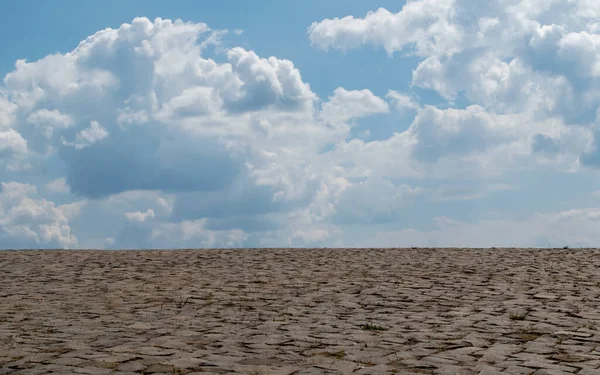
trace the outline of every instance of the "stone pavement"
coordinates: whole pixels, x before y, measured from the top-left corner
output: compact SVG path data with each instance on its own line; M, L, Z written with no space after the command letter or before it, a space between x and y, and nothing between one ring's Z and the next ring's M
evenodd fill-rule
M599 250L489 249L240 249L231 250L139 251L0 251L0 374L201 374L581 374L600 374L600 254Z

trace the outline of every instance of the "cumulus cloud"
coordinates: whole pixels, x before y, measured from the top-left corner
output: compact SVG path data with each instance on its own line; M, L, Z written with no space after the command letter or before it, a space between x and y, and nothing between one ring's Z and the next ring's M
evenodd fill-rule
M16 131L12 129L6 131L0 132L0 155L4 155L9 156L13 154L23 154L27 152L27 141Z
M70 190L70 188L66 182L66 180L63 176L63 178L58 178L51 181L46 184L46 190L51 193L68 193Z
M324 120L329 123L334 123L345 122L351 119L358 118L380 113L385 113L389 111L389 106L384 100L374 95L371 91L366 89L362 90L355 90L349 91L339 87L334 92L333 96L330 97L328 101L323 104L321 115Z
M204 23L138 18L117 28L108 28L91 35L69 52L52 54L36 61L19 60L0 86L0 175L5 180L35 180L60 206L40 196L34 185L16 185L3 189L1 234L37 246L133 248L154 247L324 246L343 245L344 231L356 224L369 228L395 224L403 211L422 200L430 203L479 199L516 188L500 179L508 172L542 167L584 173L583 167L599 165L598 137L598 29L589 1L552 0L552 7L542 0L479 3L472 0L411 0L397 14L381 8L359 18L342 16L313 23L308 30L310 41L316 48L349 50L368 43L384 48L394 60L410 55L415 64L410 87L387 87L385 96L374 95L374 88L345 89L342 81L334 91L317 97L292 61L273 56L261 56L248 48L222 46L223 30L212 30ZM427 238L478 243L479 237L451 237L449 226L456 225L458 234L477 229L470 224L441 218L435 231L404 230L418 242ZM369 142L354 137L356 127L376 128L383 116L395 131L390 137ZM437 92L442 102L432 105L429 90ZM438 189L421 187L443 178ZM478 189L467 185L475 177L482 181ZM376 239L381 242L389 235L382 232ZM408 124L404 113L415 117Z
M62 141L64 145L72 145L78 150L82 149L91 145L108 137L109 133L96 121L91 121L90 125L87 129L82 130L76 134L76 138L74 143L70 143L66 141Z
M145 18L135 18L131 24L124 24L117 29L105 29L89 37L68 53L51 55L34 62L18 61L14 71L5 76L4 85L11 99L1 102L2 123L14 123L14 129L5 134L6 144L3 148L25 152L25 139L34 142L34 150L57 155L67 166L67 182L76 195L96 198L134 189L182 191L211 191L223 188L232 183L246 167L237 151L256 153L252 149L254 123L275 123L267 128L268 135L288 137L282 145L293 143L293 137L285 133L285 128L297 126L300 134L303 119L316 129L313 112L316 97L291 61L272 57L265 58L239 47L228 49L223 62L202 56L207 45L220 43L206 24L158 19L152 22ZM279 120L288 113L298 119Z
M404 111L409 110L416 111L420 110L421 106L419 104L417 100L408 95L399 92L394 90L389 90L387 94L386 93L386 98L391 101L393 106L399 111Z
M0 166L2 166L9 170L16 171L14 170L26 169L29 165L26 160L28 151L28 144L26 139L24 139L20 133L13 129L11 129L4 131L0 131Z
M410 52L419 55L426 55L435 52L446 51L450 52L461 42L463 33L459 25L452 21L455 12L453 8L455 0L423 0L407 2L400 12L394 14L383 8L370 12L363 18L356 18L348 16L342 18L326 19L312 24L308 30L309 37L312 44L325 49L333 47L345 50L358 47L367 43L373 43L384 47L389 54L412 47Z
M471 179L475 176L481 179L500 178L510 171L517 169L528 169L550 165L557 170L575 170L579 168L580 151L590 150L592 130L585 127L565 125L562 121L552 118L540 120L529 114L493 114L476 105L461 109L442 109L426 105L420 110L406 131L394 134L386 139L370 142L354 139L336 145L330 156L337 165L343 166L345 178L357 178L376 177L396 179L407 178L422 178ZM539 137L549 137L560 144L559 152L540 152Z
M508 1L475 3L471 0L454 0L444 1L414 0L407 2L399 12L395 13L380 9L361 18L348 17L322 20L313 24L308 31L311 42L320 47L346 49L371 44L384 47L389 53L400 51L406 54L416 53L422 59L413 72L412 85L435 90L451 102L462 93L473 103L494 111L534 111L563 115L569 123L585 121L587 112L596 108L600 98L597 91L600 54L598 48L599 34L595 30L587 0L541 2L537 1Z
M443 110L446 115L462 113L459 119L444 118L447 124L433 125L439 121L430 116L439 109L429 108L420 109L408 96L390 90L387 97L395 106L418 111L417 118L409 130L416 145L414 154L421 160L442 160L446 155L479 152L483 160L494 149L513 156L528 155L526 144L531 144L540 161L552 154L569 153L571 170L578 162L574 154L579 154L583 163L591 164L595 154L590 151L589 141L600 100L598 73L598 37L589 4L586 0L520 1L509 1L476 3L470 0L434 1L415 0L407 2L396 14L381 8L360 18L348 17L328 19L313 23L307 33L314 46L345 50L371 44L385 48L391 54L397 51L405 55L415 54L421 59L413 71L412 86L435 90L452 106L461 96L472 105L465 110ZM474 117L466 113L474 114L474 108L479 114ZM498 162L502 158L491 156Z
M241 84L235 100L231 105L234 109L243 110L253 110L262 108L269 105L285 109L310 109L316 96L311 90L309 85L303 82L299 72L290 60L283 60L272 57L267 59L259 57L256 53L237 47L228 51L227 56Z
M0 199L0 237L4 248L71 248L77 246L77 239L71 232L69 221L63 210L52 202L44 199L36 199L37 188L32 185L13 182L6 182L1 184Z
M0 130L6 129L13 125L13 122L15 118L15 112L17 108L17 105L6 98L0 93Z
M60 111L56 110L41 109L29 114L27 118L27 123L35 125L40 132L47 138L51 138L53 134L53 130L56 128L61 129L68 128L75 125L73 119L68 115L60 113Z
M138 211L134 212L129 212L125 214L126 218L130 221L135 222L144 222L149 219L153 218L155 216L154 211L155 210L149 209L145 211L147 212L142 212Z

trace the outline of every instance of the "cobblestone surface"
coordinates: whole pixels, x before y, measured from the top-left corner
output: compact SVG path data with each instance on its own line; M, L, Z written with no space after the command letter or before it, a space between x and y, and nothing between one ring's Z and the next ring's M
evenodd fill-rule
M0 251L0 374L225 374L600 374L600 271L599 250L487 249L248 249L238 250L130 251Z

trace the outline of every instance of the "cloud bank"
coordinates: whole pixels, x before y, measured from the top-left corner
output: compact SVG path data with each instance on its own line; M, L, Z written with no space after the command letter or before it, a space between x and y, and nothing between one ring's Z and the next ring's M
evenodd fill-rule
M361 17L345 16L317 21L308 27L307 36L318 59L371 45L386 50L389 59L418 58L409 87L391 87L380 97L371 88L349 89L342 84L328 95L317 95L292 61L272 56L260 56L250 49L222 44L220 37L227 30L212 30L207 24L175 20L138 18L115 29L106 28L83 40L69 52L52 54L36 61L19 60L0 84L0 234L6 247L95 247L99 248L293 246L398 246L429 245L494 246L510 242L520 246L547 246L547 242L595 245L590 229L597 220L594 207L549 207L545 214L530 211L528 218L456 220L444 201L482 200L493 208L507 205L492 197L515 192L513 176L538 170L592 177L599 165L600 28L590 2L558 0L551 2L507 0L475 5L473 0L413 0L396 13L380 8ZM358 139L354 130L361 124L376 128L381 118L400 122L409 113L410 123L384 140ZM456 183L473 185L467 194L451 194ZM439 96L443 104L433 104L419 98L429 92ZM407 219L408 215L418 215L421 227ZM519 233L509 242L500 232Z

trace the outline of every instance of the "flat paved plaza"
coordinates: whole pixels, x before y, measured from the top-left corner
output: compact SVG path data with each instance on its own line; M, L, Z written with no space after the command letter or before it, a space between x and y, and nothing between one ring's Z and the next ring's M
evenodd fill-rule
M272 374L600 374L600 251L589 249L237 249L229 250L97 251L0 251L0 374Z

